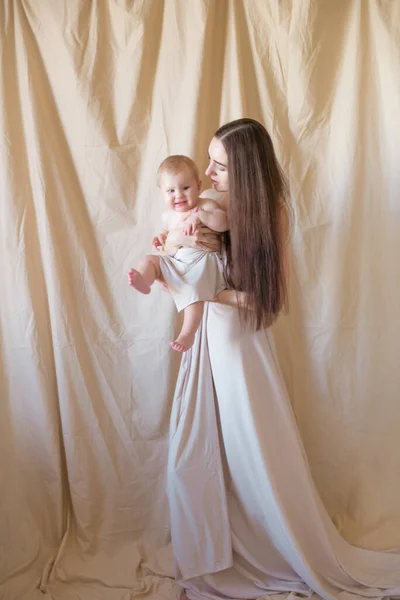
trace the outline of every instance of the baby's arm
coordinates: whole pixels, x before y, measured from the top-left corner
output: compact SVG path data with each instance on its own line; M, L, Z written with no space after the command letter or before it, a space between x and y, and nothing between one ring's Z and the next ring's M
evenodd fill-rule
M206 198L202 198L198 205L199 209L197 213L201 223L207 227L213 230L221 233L227 231L229 228L227 215L221 208L218 203L213 200Z
M186 220L184 225L185 233L189 235L193 233L199 225L203 225L214 231L221 233L229 229L227 215L220 207L217 202L210 199L204 199L202 198L196 210L194 210Z
M162 248L165 244L167 239L168 233L169 232L162 230L157 236L153 237L152 242L152 246L157 250L161 250Z

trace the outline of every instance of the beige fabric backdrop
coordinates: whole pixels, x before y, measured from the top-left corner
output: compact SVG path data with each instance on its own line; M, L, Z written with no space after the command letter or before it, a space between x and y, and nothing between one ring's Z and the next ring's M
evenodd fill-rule
M172 599L178 591L171 578L157 578L152 573L173 575L165 487L168 423L178 359L167 346L177 322L171 299L156 288L150 298L138 297L126 284L126 271L148 250L163 208L154 183L157 164L169 153L188 153L205 169L209 139L219 124L242 115L260 119L268 126L290 181L297 220L294 231L291 312L275 328L284 372L316 482L328 510L343 535L353 543L376 549L400 544L400 444L397 438L400 415L399 257L400 190L400 3L394 0L174 0L3 0L0 5L1 82L0 119L1 402L0 407L0 599L7 600L53 599L125 600L138 594Z

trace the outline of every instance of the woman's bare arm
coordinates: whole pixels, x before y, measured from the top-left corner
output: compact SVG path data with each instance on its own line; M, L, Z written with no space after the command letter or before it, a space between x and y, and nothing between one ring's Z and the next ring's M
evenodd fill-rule
M236 308L238 308L241 306L245 306L246 296L246 292L238 292L235 290L223 290L215 297L214 302Z
M196 215L205 226L213 230L221 233L226 231L229 229L227 213L221 209L218 203L211 199L207 198L202 198L199 204L199 208Z
M224 232L229 229L228 224L228 219L226 213L220 209L209 211L205 209L199 209L198 213L197 213L200 220L205 226L217 232Z

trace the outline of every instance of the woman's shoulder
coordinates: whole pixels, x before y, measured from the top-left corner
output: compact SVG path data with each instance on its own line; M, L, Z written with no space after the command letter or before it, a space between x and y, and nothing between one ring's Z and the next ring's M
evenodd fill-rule
M219 204L221 204L222 201L224 197L224 194L219 192L212 188L205 190L200 194L200 197L205 198L209 198L213 200Z

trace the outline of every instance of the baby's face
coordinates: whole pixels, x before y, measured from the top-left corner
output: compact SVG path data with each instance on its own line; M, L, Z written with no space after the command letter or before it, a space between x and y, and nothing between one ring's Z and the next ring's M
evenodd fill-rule
M188 166L184 165L180 170L174 173L164 173L161 178L160 187L164 197L167 207L171 210L184 213L197 206L201 187L201 182L197 180L194 174Z

